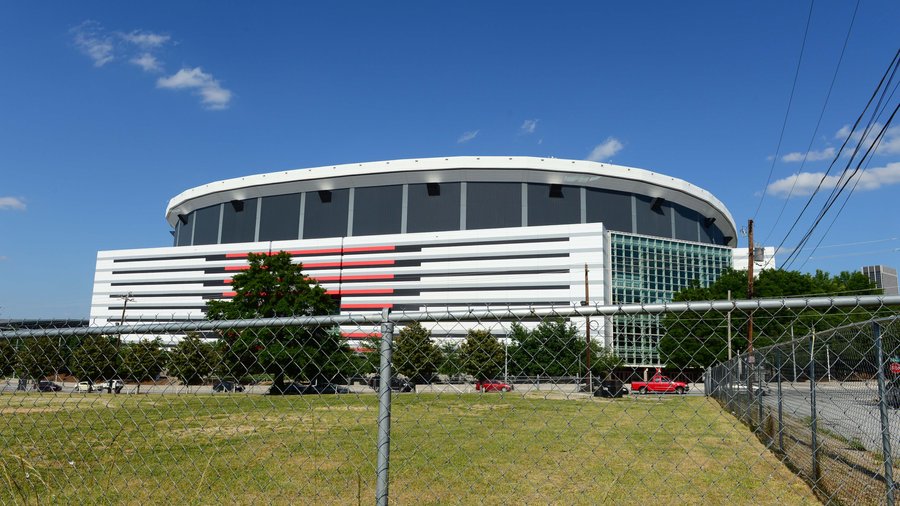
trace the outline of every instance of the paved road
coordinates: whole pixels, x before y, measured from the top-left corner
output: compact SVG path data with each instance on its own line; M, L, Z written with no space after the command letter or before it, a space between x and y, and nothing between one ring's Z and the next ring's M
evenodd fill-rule
M175 384L159 384L151 385L145 384L140 386L139 393L144 394L213 394L211 385L187 386ZM541 383L513 383L514 393L545 392L553 392L565 394L578 394L578 385L571 383L560 383L545 382ZM416 389L417 393L476 393L473 383L457 384L437 384L417 385ZM101 392L87 393L75 391L76 383L72 382L57 382L62 388L61 394L95 395ZM18 381L14 379L0 381L0 393L16 393ZM269 385L251 385L245 387L244 395L268 393ZM352 393L363 394L375 394L374 390L365 385L356 384L348 386ZM690 383L687 395L694 396L704 395L703 383ZM126 384L120 394L138 394L138 385ZM27 391L34 392L30 383Z
M857 382L820 382L816 384L816 418L818 427L851 441L856 441L870 450L880 452L882 448L882 430L878 400L877 384L873 381L861 381ZM783 416L808 425L812 417L810 384L806 382L783 382L781 399ZM888 409L888 417L892 454L900 456L900 409ZM776 383L770 383L765 387L766 395L762 396L764 405L776 414L779 400Z

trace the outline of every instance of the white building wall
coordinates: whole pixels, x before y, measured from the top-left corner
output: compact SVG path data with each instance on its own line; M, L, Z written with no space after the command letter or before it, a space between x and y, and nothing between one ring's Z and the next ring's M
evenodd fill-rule
M604 260L604 231L601 223L568 225L286 241L104 251L98 252L91 311L93 325L116 323L122 318L123 295L131 294L125 312L125 322L203 320L206 301L231 297L230 278L246 265L246 252L290 251L306 272L331 293L341 296L341 313L379 312L386 307L398 312L492 306L501 308L579 304L585 293L584 265L588 265L591 304L605 304L607 269ZM478 322L453 325L442 324L444 335L461 336ZM379 330L375 328L347 330L351 337ZM593 330L598 338L605 334L603 327Z

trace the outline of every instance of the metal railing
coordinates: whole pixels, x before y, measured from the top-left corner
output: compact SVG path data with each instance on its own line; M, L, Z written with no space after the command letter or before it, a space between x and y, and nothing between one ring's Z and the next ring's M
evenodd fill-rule
M653 305L505 308L167 323L148 322L121 326L3 330L0 336L0 492L0 503L303 503L307 504L388 503L716 503L893 502L892 468L900 391L891 364L900 371L896 318L900 297L859 297L697 302ZM612 330L613 319L644 318L657 317L666 334L656 337L665 368L627 366L609 350L624 345ZM752 317L756 331L754 353L748 355L744 330ZM726 322L731 321L735 359L727 362Z

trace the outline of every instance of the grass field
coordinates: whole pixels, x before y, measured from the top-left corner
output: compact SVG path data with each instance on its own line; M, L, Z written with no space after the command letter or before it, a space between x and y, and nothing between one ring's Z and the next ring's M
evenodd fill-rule
M249 504L372 504L375 486L377 402L375 396L274 397L241 395L121 395L15 394L0 397L0 503ZM723 412L714 401L701 397L654 397L614 400L549 398L545 396L456 394L406 394L393 396L390 493L393 504L640 504L800 504L817 502L811 491L731 415Z

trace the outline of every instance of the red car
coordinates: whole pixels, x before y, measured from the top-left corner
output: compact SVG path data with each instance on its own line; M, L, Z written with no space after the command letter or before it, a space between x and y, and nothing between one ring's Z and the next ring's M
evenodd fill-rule
M689 388L686 383L678 381L673 381L669 378L658 373L652 377L651 381L647 382L636 381L631 383L632 392L636 392L640 394L653 393L670 393L683 394L687 392Z
M479 381L475 383L475 387L476 391L487 392L508 392L513 390L513 386L509 384L496 380L485 380L483 381Z

